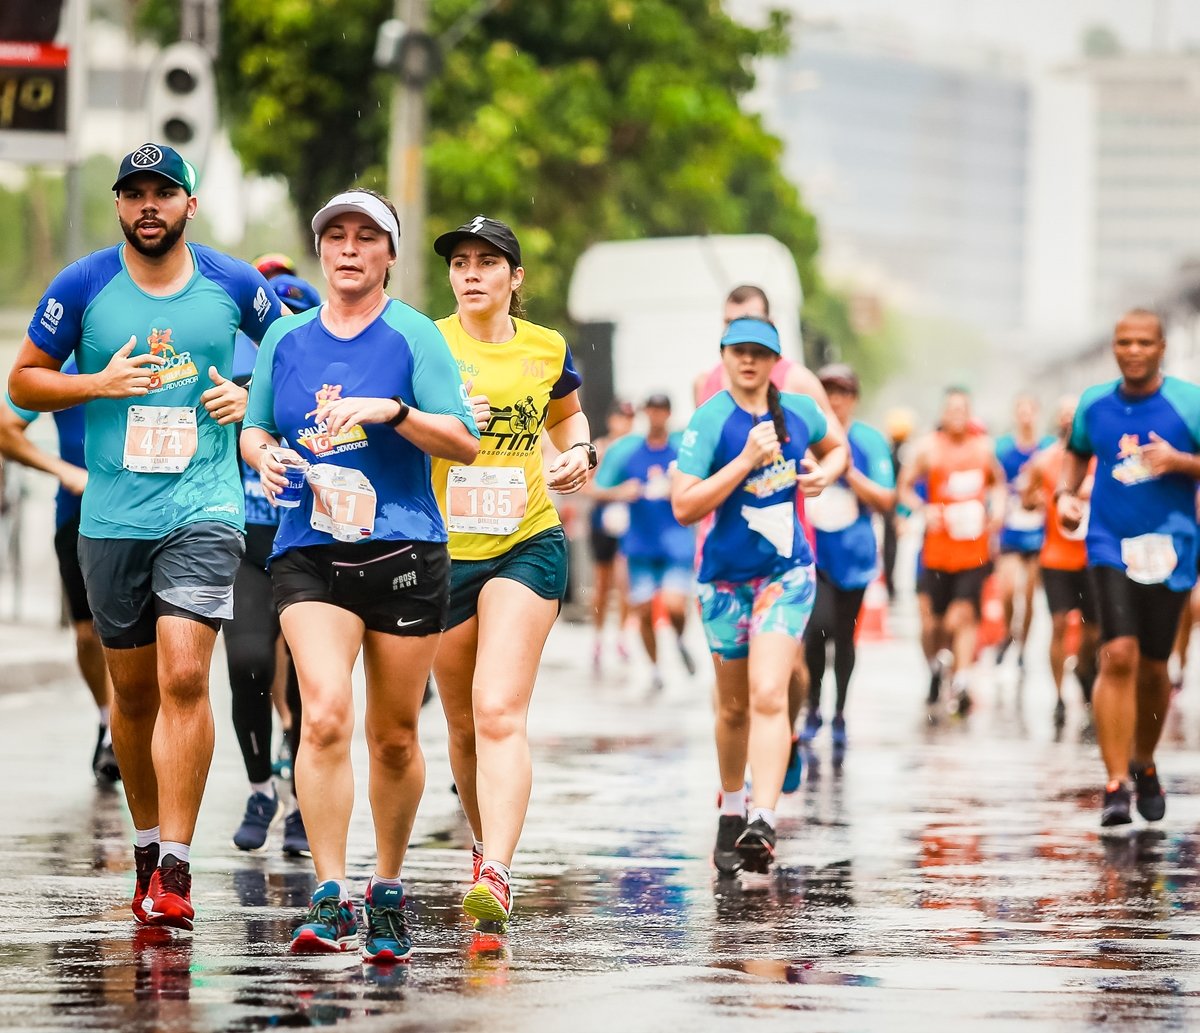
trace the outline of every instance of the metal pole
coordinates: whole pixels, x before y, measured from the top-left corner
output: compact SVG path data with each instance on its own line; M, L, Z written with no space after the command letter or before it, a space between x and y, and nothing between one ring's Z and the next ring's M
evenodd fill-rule
M422 309L425 301L425 186L422 150L425 128L424 86L411 84L398 75L392 93L392 109L388 161L388 194L398 210L401 231L400 252L394 272L395 292L400 298L417 309ZM426 32L428 27L428 0L395 0L395 17L403 22L409 32Z

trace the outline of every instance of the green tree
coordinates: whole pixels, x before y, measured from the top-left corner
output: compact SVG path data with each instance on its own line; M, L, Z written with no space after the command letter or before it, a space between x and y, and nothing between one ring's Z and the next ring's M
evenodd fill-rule
M782 146L739 101L753 85L752 59L786 50L786 24L779 14L761 31L738 24L717 0L503 0L446 54L442 72L428 89L430 129L425 151L429 192L429 237L482 212L518 226L530 278L530 310L535 319L563 323L567 284L578 255L595 241L672 235L762 232L778 237L794 254L811 308L808 318L849 353L846 321L821 284L815 264L818 241L816 222L780 169ZM379 187L384 181L390 77L375 70L370 59L377 27L391 13L391 0L224 0L218 77L222 106L235 148L249 170L284 177L302 219L331 194L353 182ZM477 9L481 0L432 0L435 36ZM140 18L163 38L172 38L174 0L142 0ZM443 266L430 264L431 311L450 308Z

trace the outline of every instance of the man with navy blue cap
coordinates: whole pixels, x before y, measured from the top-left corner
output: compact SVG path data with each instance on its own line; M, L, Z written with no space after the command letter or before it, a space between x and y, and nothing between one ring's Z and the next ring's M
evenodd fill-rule
M237 329L258 341L281 312L280 301L256 269L207 247L185 242L186 227L197 211L195 170L170 146L147 142L124 157L114 183L116 213L127 243L97 251L71 264L55 277L35 311L8 382L12 403L34 412L83 405L88 481L83 495L78 548L88 599L113 681L112 736L136 833L134 915L137 922L192 929L190 844L212 754L213 724L208 695L208 673L217 627L232 616L233 582L243 550L243 495L233 428L245 411L246 392L230 381ZM60 371L72 354L79 370L72 376Z

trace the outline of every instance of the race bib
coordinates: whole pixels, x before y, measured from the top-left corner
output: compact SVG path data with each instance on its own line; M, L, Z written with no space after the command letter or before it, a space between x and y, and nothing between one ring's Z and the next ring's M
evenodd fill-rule
M368 478L359 471L330 464L316 464L309 467L306 476L313 493L313 502L310 525L313 529L330 535L339 541L356 542L373 534L376 509L376 493Z
M977 469L952 471L948 474L945 485L945 494L952 499L966 499L973 496L977 496L983 491L985 484L985 475L983 470Z
M1021 532L1029 532L1043 530L1045 522L1044 512L1039 509L1029 510L1022 505L1020 499L1014 496L1009 496L1008 500L1004 527L1009 530Z
M524 469L520 467L480 467L452 466L448 474L446 507L448 529L452 532L484 534L504 536L514 533L518 528L527 508L528 498Z
M836 532L844 530L858 519L860 512L858 501L852 490L843 485L834 483L828 486L818 495L805 499L805 512L813 526L818 530L824 532Z
M620 538L628 531L630 524L630 512L628 504L621 502L612 502L603 505L600 516L600 525L605 534L613 538Z
M983 537L986 526L986 510L982 502L978 500L967 501L947 504L943 506L943 523L949 538L958 541L975 541Z
M1164 534L1147 534L1123 540L1121 544L1121 555L1128 578L1140 584L1151 585L1164 583L1175 570L1178 560L1172 537Z
M145 406L131 405L127 412L123 465L126 470L144 473L178 474L183 472L196 452L198 437L195 410L190 407Z

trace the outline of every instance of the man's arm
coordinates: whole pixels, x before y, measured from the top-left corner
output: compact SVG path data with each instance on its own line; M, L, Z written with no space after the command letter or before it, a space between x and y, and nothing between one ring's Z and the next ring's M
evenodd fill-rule
M58 411L102 397L117 398L147 395L153 368L162 365L166 359L147 353L130 357L137 340L133 336L116 352L104 370L94 374L62 374L61 369L64 360L57 359L41 349L26 334L16 359L8 381L9 396L18 407L35 411Z
M915 491L915 483L929 473L929 446L928 439L924 439L917 443L912 455L901 467L897 485L897 497L899 502L911 512L916 512L923 508L925 503Z
M30 424L5 404L0 409L0 455L25 466L51 474L59 480L67 490L76 495L82 494L87 480L87 471L39 448L28 436L26 432Z

